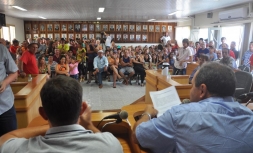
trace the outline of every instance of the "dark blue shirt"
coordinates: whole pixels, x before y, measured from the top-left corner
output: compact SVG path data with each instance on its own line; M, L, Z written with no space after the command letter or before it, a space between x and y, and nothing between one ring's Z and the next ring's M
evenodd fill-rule
M197 53L197 56L199 59L200 55L201 54L208 54L209 52L209 51L206 47L203 51L203 49L199 49Z

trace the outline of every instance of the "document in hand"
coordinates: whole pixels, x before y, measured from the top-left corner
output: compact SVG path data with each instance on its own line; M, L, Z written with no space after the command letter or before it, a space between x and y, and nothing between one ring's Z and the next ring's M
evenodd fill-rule
M157 117L161 116L165 112L173 106L175 106L181 104L181 102L179 98L178 94L175 87L173 86L172 86L165 89L158 91L154 91L150 92L150 96L151 98L155 109L159 110L158 111Z

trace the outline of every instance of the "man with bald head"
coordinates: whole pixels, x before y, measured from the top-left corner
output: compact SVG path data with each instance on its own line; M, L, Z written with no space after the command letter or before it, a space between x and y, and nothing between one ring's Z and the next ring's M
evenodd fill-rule
M217 62L211 62L203 65L196 73L192 81L192 87L190 93L190 99L191 103L175 106L168 110L162 115L156 118L158 111L150 105L146 107L140 119L135 123L132 136L134 141L143 147L151 150L151 152L158 153L165 153L170 152L174 153L179 152L196 153L214 153L225 153L236 152L249 153L253 152L253 112L246 107L235 101L233 97L236 85L236 79L233 70L226 66L222 65Z

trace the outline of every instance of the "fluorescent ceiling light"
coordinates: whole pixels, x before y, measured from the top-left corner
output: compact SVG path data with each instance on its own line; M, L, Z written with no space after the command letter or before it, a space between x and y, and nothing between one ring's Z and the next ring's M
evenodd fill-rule
M11 6L22 11L27 11L27 10L18 6Z
M147 21L153 21L157 19L151 19Z
M101 17L97 17L97 20L101 20Z
M46 18L41 16L37 16L42 19L48 19Z
M176 11L174 12L173 12L167 15L173 15L179 13L181 11Z
M98 12L104 12L105 8L100 7L98 10Z

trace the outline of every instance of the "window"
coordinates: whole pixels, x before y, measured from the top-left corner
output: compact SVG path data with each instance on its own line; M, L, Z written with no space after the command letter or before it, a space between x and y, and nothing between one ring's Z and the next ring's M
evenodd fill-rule
M188 27L176 27L176 34L174 35L176 35L175 39L177 40L179 46L182 46L182 40L185 38L189 39L190 37L190 27L186 26Z
M221 37L226 37L226 42L228 45L229 46L231 45L229 44L233 41L237 42L236 43L236 48L239 52L242 43L243 35L243 31L244 33L243 28L244 30L243 26L239 26L241 25L237 26L232 26L226 27L222 27L221 33Z
M15 39L16 35L15 37L15 26L5 26L7 27L2 27L2 33L1 31L3 39L10 41L13 41L11 40Z

